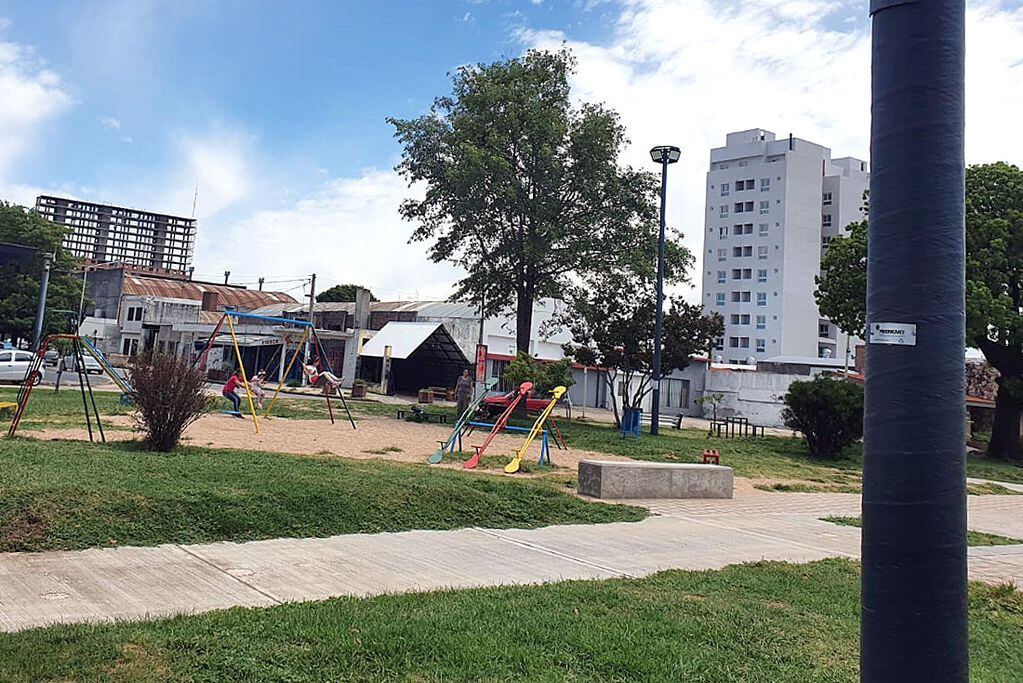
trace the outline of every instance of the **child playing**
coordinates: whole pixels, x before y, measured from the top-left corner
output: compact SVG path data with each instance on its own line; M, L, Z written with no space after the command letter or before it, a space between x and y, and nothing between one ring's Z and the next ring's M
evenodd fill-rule
M324 379L326 387L330 390L338 390L342 381L330 372L320 372L317 367L319 362L317 358L311 363L305 365L303 369L310 385L314 385L321 376Z
M232 410L235 417L241 418L240 407L240 398L237 392L237 386L242 382L239 372L235 371L229 378L225 384L222 391L223 396L232 402L233 408Z
M265 396L264 386L266 379L266 371L261 369L251 380L249 384L252 392L256 400L256 404L259 410L263 410L263 400Z

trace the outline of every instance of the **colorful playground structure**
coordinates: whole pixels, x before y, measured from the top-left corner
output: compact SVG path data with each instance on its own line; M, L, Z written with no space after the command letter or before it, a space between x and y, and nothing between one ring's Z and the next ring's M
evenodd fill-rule
M491 430L481 446L474 446L475 454L463 464L463 469L473 469L477 467L480 459L497 434L504 430L510 417L520 402L528 395L532 388L533 384L527 381L522 383L513 399L499 416L495 423L491 426Z
M547 448L546 463L550 464L546 430L542 430L544 425L548 420L555 406L567 390L566 386L556 386L552 392L552 398L546 407L536 419L522 446L516 450L513 458L504 468L505 473L511 474L519 471L522 459L533 441L539 433L543 431L543 437L540 463L544 465L544 448Z
M442 460L445 452L455 452L456 447L461 451L461 439L471 427L475 418L479 412L481 405L486 395L497 383L498 379L490 379L485 382L483 389L479 396L470 404L462 415L458 416L451 434L447 440L438 442L440 447L437 452L428 457L428 464L439 464Z
M17 405L8 432L8 436L14 436L21 420L27 409L30 397L34 388L39 383L40 371L47 351L50 347L62 341L70 343L81 394L87 429L90 441L94 441L93 421L100 440L105 443L105 438L89 375L85 368L85 354L89 355L97 361L104 372L122 393L121 398L122 402L130 402L133 390L129 382L117 372L102 353L87 338L74 334L53 334L45 337L37 350L21 384L17 398Z
M246 391L248 407L256 433L260 434L260 427L252 397L253 393L242 359L235 328L235 321L252 320L303 329L303 333L287 365L284 376L288 375L299 356L303 352L308 342L312 343L317 357L326 365L325 374L333 372L312 322L246 313L228 309L223 314L206 343L202 352L193 363L202 367L208 354L226 321L229 330L242 383ZM331 423L335 423L330 396L332 385L324 380L323 393ZM270 402L263 412L263 418L268 417L279 396L282 386L279 382ZM343 394L338 386L337 394L353 429L356 425ZM312 359L304 357L303 364L309 364Z

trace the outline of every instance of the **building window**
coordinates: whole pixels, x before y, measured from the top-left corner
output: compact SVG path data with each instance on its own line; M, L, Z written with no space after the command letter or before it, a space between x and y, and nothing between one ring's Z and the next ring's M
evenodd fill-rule
M752 235L753 229L753 223L747 223L742 226L742 233L748 235Z
M725 261L727 258L727 249L721 248L722 249L718 249L718 261Z
M719 164L719 170L724 170L729 168L729 164L725 163L723 163Z
M717 337L714 341L714 350L724 350L724 337Z
M827 248L830 244L831 238L832 240L831 236L822 236L822 247Z
M767 269L757 269L757 281L760 283L767 283L768 273Z
M739 324L742 325L749 325L750 323L750 315L748 314L741 314L740 316L740 320Z
M768 246L758 246L758 259L762 260L766 260L768 257Z
M724 205L720 206L720 212L719 216L723 218L728 216L728 207L727 205Z
M137 354L138 350L138 339L130 338L124 338L122 341L122 354L126 356L133 356Z
M766 307L767 305L767 292L757 292L756 303L757 306Z
M742 270L742 279L746 279L747 280L752 279L752 269L747 268Z
M725 292L718 292L716 295L716 306L724 306L726 302L725 301Z
M720 196L728 196L730 191L730 183L722 183L720 190Z
M751 292L749 291L742 291L741 294L741 302L746 303L750 302L751 300Z
M760 192L766 192L770 190L770 178L760 178Z
M738 325L739 323L740 318L739 314L731 314L730 319L730 324L734 325Z
M759 235L763 237L768 235L769 231L769 223L760 223L758 227L759 227Z
M738 348L739 346L739 338L737 337L730 337L729 340L729 346L732 348Z
M832 218L831 214L824 214L822 217L822 227L830 227L832 224Z
M742 253L742 247L740 246L736 246L734 247L733 248L733 257L741 257Z
M732 272L732 279L735 280L741 279L741 273L742 273L741 269L733 269Z
M733 208L735 213L740 213L744 212L744 203L740 202L736 202L738 203L735 203Z
M719 227L719 239L724 239L726 238L728 234L728 230L727 226L723 226Z
M766 315L756 315L756 329L761 330L766 329Z
M740 302L741 300L741 293L738 291L732 291L731 294L731 301L734 302Z
M766 339L757 338L756 341L756 352L760 353L764 353L766 350Z
M749 348L749 338L747 337L740 337L739 342L740 340L740 345L739 343L740 348Z
M733 226L733 234L736 235L741 235L743 230L743 226L741 224L737 224Z
M769 214L769 201L761 201L759 205L760 215Z
M830 338L830 325L827 323L819 323L819 337L824 338Z
M721 284L725 283L726 279L726 271L722 270L717 270L717 283Z
M824 206L828 206L832 204L832 192L824 192L822 196L822 203Z

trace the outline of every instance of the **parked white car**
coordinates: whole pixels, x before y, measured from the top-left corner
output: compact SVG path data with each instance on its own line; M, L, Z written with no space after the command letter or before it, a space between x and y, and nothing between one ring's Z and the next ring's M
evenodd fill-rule
M94 374L101 374L103 369L99 362L91 355L83 352L84 365L84 369L87 373ZM74 372L77 367L75 355L67 355L64 360L64 366L66 371Z
M0 381L21 383L25 377L27 371L34 358L34 354L28 351L5 349L0 350ZM35 383L45 378L45 371L41 366L39 369L39 376Z

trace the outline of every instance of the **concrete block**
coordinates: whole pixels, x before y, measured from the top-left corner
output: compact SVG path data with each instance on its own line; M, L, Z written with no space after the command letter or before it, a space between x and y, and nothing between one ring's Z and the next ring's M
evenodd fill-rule
M584 460L579 463L578 474L578 493L602 499L668 499L701 498L730 499L733 495L733 468L717 465Z

